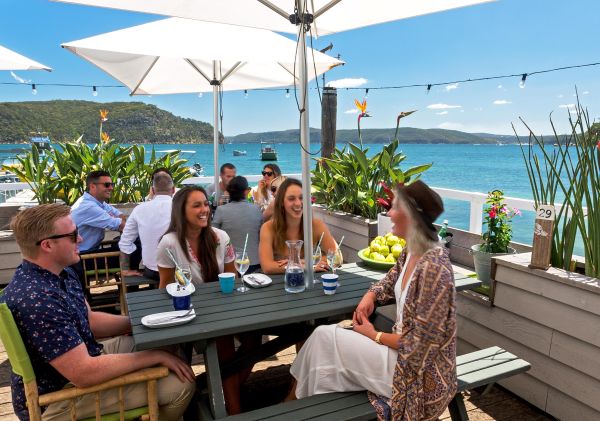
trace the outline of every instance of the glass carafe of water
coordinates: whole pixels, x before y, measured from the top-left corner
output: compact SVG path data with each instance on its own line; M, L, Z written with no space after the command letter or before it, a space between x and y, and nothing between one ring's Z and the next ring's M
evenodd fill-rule
M305 290L304 275L304 271L300 258L303 241L299 240L297 241L286 241L286 245L288 246L288 260L285 275L284 283L286 292L295 293L303 292Z

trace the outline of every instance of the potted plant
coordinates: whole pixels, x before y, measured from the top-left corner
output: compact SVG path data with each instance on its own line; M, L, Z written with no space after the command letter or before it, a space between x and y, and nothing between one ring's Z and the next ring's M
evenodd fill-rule
M377 204L385 211L377 213L378 229L378 235L382 236L389 232L391 232L392 228L391 218L386 214L391 208L393 204L394 197L394 193L386 183L382 181L380 185L382 192L382 196L377 198Z
M490 286L491 259L498 256L515 253L515 249L509 246L512 236L512 230L511 221L516 215L520 215L520 211L515 208L510 209L504 202L504 193L500 190L495 190L488 193L486 201L487 206L484 207L484 223L486 228L482 235L483 243L474 245L470 248L473 255L474 264L478 279L482 281L483 285Z

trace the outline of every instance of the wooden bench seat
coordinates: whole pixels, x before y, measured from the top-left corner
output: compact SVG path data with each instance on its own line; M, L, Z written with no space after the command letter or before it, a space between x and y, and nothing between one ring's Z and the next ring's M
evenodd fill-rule
M375 418L375 411L369 402L365 391L360 392L347 392L316 395L298 400L283 403L228 417L223 419L234 421L281 420L285 421L298 420L370 420ZM467 421L468 417L464 404L461 392L483 386L491 386L497 381L526 371L530 368L530 364L499 347L491 347L457 357L458 392L448 407L453 421ZM202 419L211 419L207 407L203 405L204 407Z

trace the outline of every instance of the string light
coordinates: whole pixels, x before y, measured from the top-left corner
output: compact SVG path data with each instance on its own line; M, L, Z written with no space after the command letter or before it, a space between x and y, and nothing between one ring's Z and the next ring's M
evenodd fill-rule
M428 95L430 91L432 86L433 85L429 84L427 86L427 93Z
M32 95L37 95L37 93L36 84L32 84L31 86L32 90Z
M527 73L523 73L525 74L522 74L522 77L520 82L519 85L520 88L523 89L525 88L525 84L527 76L528 76Z
M95 97L99 96L98 95L97 89L96 86L93 86L92 96L93 95Z
M290 98L290 90L288 89L286 89L285 97L288 98Z
M370 88L366 88L365 91L364 99L368 99L369 89Z
M244 99L247 99L248 97L248 90L244 90Z

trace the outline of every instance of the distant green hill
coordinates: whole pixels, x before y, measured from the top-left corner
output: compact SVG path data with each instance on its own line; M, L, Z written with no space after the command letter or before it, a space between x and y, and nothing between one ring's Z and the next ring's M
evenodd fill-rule
M101 103L88 101L57 100L51 101L11 102L0 103L0 143L23 143L29 140L30 132L39 130L47 133L53 142L75 140L82 134L85 142L97 142L99 137L99 110L104 109L109 110L108 119L104 124L104 130L114 139L122 143L212 143L213 135L213 128L211 124L190 119L178 117L153 105L136 102L123 102Z
M504 136L495 139L496 135L474 134L451 130L437 129L420 129L407 127L400 128L398 137L402 143L430 144L447 143L457 144L494 143L516 142L514 137ZM250 143L262 141L281 143L290 143L299 141L299 130L280 131L257 133L248 133L226 138L236 143ZM363 143L387 143L394 137L395 128L388 129L362 129L362 135ZM350 142L359 143L357 130L337 130L336 142L341 143ZM310 138L312 142L321 142L321 129L310 128Z

